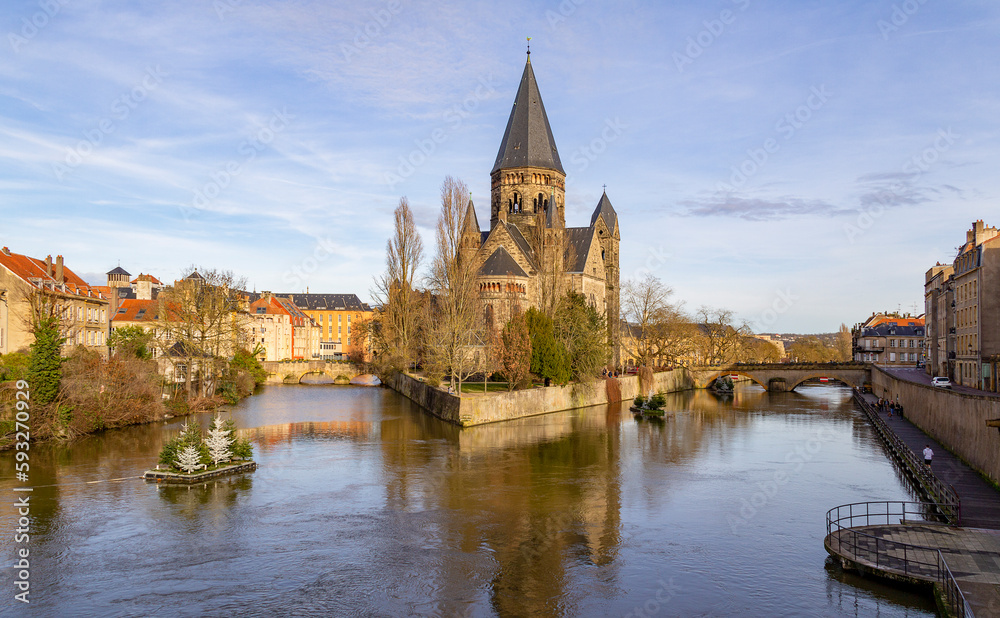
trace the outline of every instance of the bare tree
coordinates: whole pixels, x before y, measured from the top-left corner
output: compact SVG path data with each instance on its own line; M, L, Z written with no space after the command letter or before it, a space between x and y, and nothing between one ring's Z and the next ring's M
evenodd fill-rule
M415 276L423 257L423 247L407 198L403 196L394 212L394 232L386 247L386 271L375 280L374 298L381 304L378 329L372 329L377 336L377 347L382 360L382 365L405 370L409 368L414 357L420 297L414 288Z
M732 311L725 309L713 309L702 305L697 312L697 325L701 333L702 344L701 351L703 362L709 365L726 364L739 361L743 351L744 338L753 334L750 328L745 322L736 326Z
M780 361L780 352L778 347L772 342L753 336L748 336L744 338L742 348L743 352L739 360L743 362L764 363L775 363Z
M194 381L196 370L198 378L198 396L211 397L233 354L248 343L247 299L244 290L246 286L246 278L237 278L231 271L201 270L192 266L188 277L161 291L159 297L159 317L156 344L162 355L173 364L175 373L182 364L185 371L185 387L189 397L194 395Z
M846 325L842 323L838 331L836 340L837 358L838 362L848 362L852 360L853 356L853 339L850 330Z
M621 340L627 354L634 358L638 366L651 366L655 357L658 335L657 331L665 320L668 307L668 299L673 291L652 274L647 274L642 280L627 280L621 291L621 309L628 331L627 336Z
M437 302L434 323L429 327L432 343L426 350L440 361L433 364L443 366L448 372L451 386L461 393L461 383L477 369L484 344L482 328L483 320L472 261L461 259L461 240L469 191L464 182L449 176L443 182L441 192L442 205L436 231L436 254L433 260L429 280Z
M674 303L668 302L673 291L652 274L638 281L628 280L623 287L621 297L621 308L626 324L627 333L620 339L623 350L641 366L653 366L657 364L675 364L692 353L695 337L695 330L688 316L683 312L683 302Z

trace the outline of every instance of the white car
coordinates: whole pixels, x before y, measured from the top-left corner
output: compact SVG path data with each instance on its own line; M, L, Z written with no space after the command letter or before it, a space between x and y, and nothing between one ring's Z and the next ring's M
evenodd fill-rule
M932 386L946 388L951 389L952 387L950 380L946 377L933 377L931 382Z

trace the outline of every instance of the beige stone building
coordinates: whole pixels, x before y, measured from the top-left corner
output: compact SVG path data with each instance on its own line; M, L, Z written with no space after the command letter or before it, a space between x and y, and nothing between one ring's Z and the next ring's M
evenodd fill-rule
M365 359L370 359L370 341L358 335L359 331L357 327L359 323L373 318L374 313L368 305L362 302L356 294L291 293L278 295L289 299L318 325L318 358L325 360L345 360L354 353L361 352Z
M952 376L955 359L955 338L956 330L954 321L955 313L952 309L955 305L954 293L951 285L954 269L952 265L943 265L939 263L925 273L925 310L926 326L925 333L926 373L933 376Z
M312 318L307 315L289 298L277 296L269 292L263 292L258 299L250 304L249 313L252 324L252 348L259 344L263 351L259 358L265 361L296 360L309 360L318 359L320 355L320 327Z
M26 349L34 340L30 325L32 300L43 297L54 303L60 319L60 333L65 339L62 350L65 355L74 346L82 346L106 356L108 352L107 343L109 316L109 300L98 288L87 283L66 266L61 254L54 260L49 256L43 260L12 252L4 246L0 252L0 296L0 354Z
M523 308L538 307L570 290L580 293L607 318L609 339L614 350L618 350L619 322L619 253L620 233L617 214L606 193L601 195L587 227L567 227L565 219L565 183L566 177L537 85L529 55L491 174L490 230L481 230L472 200L468 205L461 242L461 258L472 262L478 273L478 285L487 313L503 321L508 303L514 298Z
M980 220L973 223L952 264L933 266L925 275L925 304L933 313L933 325L927 337L928 357L934 364L929 371L935 375L947 376L955 383L985 390L998 391L998 372L1000 368L1000 231Z
M917 316L876 313L852 330L852 341L853 357L855 361L872 363L885 366L903 366L914 367L925 361L925 316Z

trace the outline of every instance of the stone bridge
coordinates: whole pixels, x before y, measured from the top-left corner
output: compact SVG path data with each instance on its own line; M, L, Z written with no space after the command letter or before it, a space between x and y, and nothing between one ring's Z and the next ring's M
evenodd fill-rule
M861 363L786 363L782 364L734 364L725 366L705 367L692 367L687 370L696 388L707 388L718 378L725 375L739 375L747 378L771 392L790 391L807 380L822 378L843 383L849 386L860 386L871 380L871 369L869 364Z
M323 360L312 360L308 361L267 361L260 363L268 373L267 383L299 384L305 376L311 374L326 375L336 382L346 384L353 378L364 373L361 368L352 363L321 361Z

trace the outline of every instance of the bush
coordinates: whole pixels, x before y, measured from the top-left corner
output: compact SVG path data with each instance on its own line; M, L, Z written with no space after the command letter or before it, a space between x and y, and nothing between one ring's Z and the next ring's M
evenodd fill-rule
M649 400L650 407L654 409L662 409L665 405L666 401L665 397L661 394L654 394Z
M638 395L634 400L634 405L637 407L642 407L644 404L646 400L642 395Z
M0 355L0 382L9 381L14 381L28 378L29 360L28 354L21 352L13 352L5 355Z

